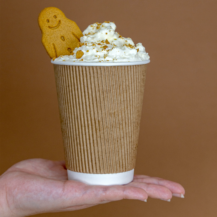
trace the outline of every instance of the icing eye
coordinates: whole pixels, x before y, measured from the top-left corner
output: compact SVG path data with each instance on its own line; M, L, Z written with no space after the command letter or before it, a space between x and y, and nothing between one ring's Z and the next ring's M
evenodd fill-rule
M49 23L49 19L45 20L48 22L46 23Z
M57 16L55 15L52 17L57 18Z

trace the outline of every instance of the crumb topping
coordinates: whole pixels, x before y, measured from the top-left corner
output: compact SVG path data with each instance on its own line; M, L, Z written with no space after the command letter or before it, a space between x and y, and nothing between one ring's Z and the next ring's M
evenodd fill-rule
M80 50L79 49L76 53L76 59L80 59L84 54L84 52Z
M145 52L145 48L139 43L135 45L131 38L125 38L115 31L117 26L112 22L106 21L102 23L97 22L88 26L86 30L84 30L83 35L80 39L80 41L77 45L73 52L69 52L69 55L58 57L58 61L60 58L62 62L64 60L91 62L98 62L102 61L103 62L107 61L112 62L119 62L149 60L149 55Z

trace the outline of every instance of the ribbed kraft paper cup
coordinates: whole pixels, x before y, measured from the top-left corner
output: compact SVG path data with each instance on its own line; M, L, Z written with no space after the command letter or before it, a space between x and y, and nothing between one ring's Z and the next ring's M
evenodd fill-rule
M52 61L54 68L62 132L66 164L69 179L74 179L85 182L89 184L100 184L104 185L129 183L133 178L133 172L135 167L141 115L146 75L146 65L149 61L144 62L112 63L88 63L60 62Z

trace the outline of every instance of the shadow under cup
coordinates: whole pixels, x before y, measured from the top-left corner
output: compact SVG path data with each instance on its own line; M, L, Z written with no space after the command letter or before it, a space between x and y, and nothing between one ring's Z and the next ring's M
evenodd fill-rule
M81 181L87 184L96 185L116 185L127 184L133 180L136 158L140 124L146 73L146 65L150 61L114 63L63 62L51 61L54 65L56 84L64 148L65 157L68 174L68 179Z

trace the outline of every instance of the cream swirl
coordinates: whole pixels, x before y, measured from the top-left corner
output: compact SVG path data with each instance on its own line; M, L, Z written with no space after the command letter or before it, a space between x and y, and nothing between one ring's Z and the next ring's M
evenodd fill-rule
M67 55L61 56L55 59L55 61L71 61L76 62L80 61L89 62L120 62L143 61L151 59L148 54L145 50L145 47L140 43L135 45L131 38L125 38L116 32L116 25L112 22L106 22L102 23L95 23L88 26L86 30L84 30L83 35L80 39L79 47L75 48L72 55Z

